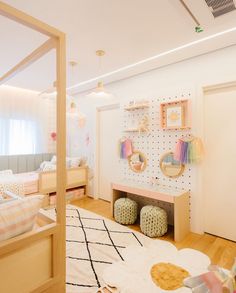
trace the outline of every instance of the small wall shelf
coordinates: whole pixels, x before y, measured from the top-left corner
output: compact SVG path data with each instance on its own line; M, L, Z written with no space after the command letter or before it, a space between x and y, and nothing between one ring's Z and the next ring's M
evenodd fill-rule
M124 132L137 132L146 133L149 131L141 131L137 128L128 128L130 129L125 129Z
M176 127L167 128L163 128L163 130L189 130L192 128L189 126L185 126L187 127L178 127L174 128Z
M185 99L187 100L182 100L165 103L161 103L160 105L161 123L161 128L164 130L186 130L191 129L190 122L189 100Z
M143 104L136 104L129 106L125 107L124 110L126 111L130 111L134 110L141 109L149 108L149 104L147 103Z

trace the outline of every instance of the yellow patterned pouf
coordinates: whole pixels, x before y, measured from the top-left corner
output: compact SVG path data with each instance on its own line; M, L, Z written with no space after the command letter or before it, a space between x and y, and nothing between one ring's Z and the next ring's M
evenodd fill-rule
M147 205L149 206L145 206L141 209L140 218L140 223L141 231L146 235L150 237L156 237L163 236L167 231L168 225L167 218L167 214L165 210L155 206Z
M115 219L118 223L127 225L128 224L134 224L137 218L138 208L138 206L136 202L128 198L121 198L117 200L116 199L114 206L114 215Z

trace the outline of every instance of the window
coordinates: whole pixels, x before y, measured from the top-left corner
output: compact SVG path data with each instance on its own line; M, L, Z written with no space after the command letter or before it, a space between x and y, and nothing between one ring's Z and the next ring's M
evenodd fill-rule
M37 126L35 121L28 120L14 119L0 119L0 140L1 138L0 147L0 155L9 155L28 154L32 154L36 153L37 133Z

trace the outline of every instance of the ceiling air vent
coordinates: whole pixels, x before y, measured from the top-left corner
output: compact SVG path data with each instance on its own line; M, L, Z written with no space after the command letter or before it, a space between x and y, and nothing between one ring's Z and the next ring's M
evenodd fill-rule
M211 10L212 13L215 18L230 12L236 9L235 5L234 0L205 0L205 1Z

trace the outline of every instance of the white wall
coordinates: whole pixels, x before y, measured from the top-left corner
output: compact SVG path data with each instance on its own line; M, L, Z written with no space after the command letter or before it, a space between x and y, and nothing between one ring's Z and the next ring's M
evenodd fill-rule
M116 97L115 101L121 102L122 104L136 98L155 98L163 96L172 95L181 91L187 91L191 90L193 92L192 105L192 131L195 135L202 136L201 104L202 102L202 86L233 80L236 80L236 46L233 46L187 60L135 76L131 78L112 83L106 87L110 92L114 93ZM191 231L200 233L203 231L202 220L201 166L194 168L193 173L194 179L191 188ZM96 102L85 97L85 93L77 96L82 111L87 114L89 122L89 131L91 138L91 142L89 150L87 154L89 157L89 163L92 169L94 169L95 161L95 143L96 129L95 116ZM107 100L103 101L100 97L99 104L103 103L108 104ZM110 103L114 103L113 99Z

